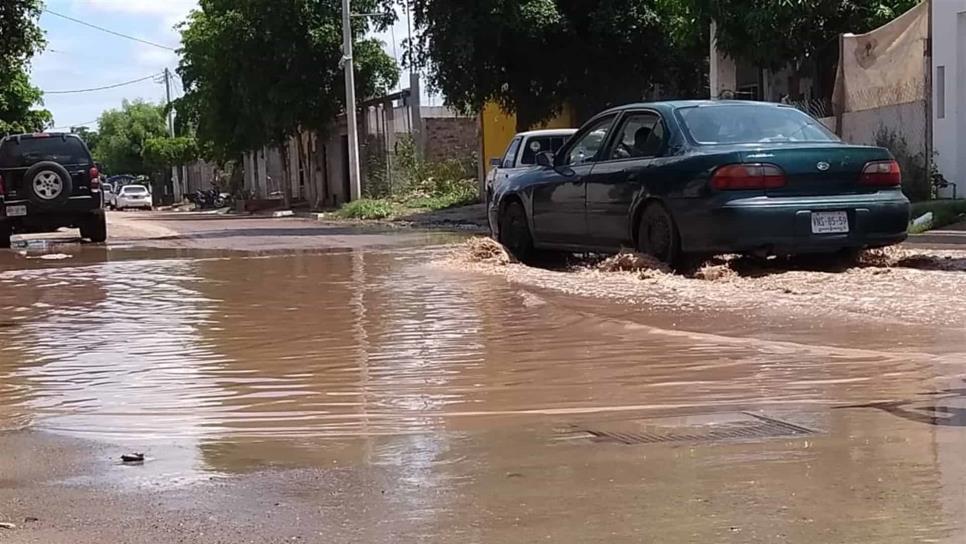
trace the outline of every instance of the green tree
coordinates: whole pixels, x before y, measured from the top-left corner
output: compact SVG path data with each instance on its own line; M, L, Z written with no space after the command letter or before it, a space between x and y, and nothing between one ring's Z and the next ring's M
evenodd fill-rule
M718 47L734 58L744 59L761 68L779 69L788 65L800 73L814 70L825 93L830 95L834 78L834 70L838 60L838 36L843 33L864 33L884 24L918 4L919 0L687 0L693 3L700 14L717 25L716 39Z
M43 104L41 91L29 83L29 59L44 47L43 33L37 24L41 7L40 0L2 0L0 4L0 134L7 132L28 132L42 130L50 125L52 118L51 112L37 107Z
M220 161L234 158L246 151L266 145L279 145L302 129L326 130L343 108L344 98L341 67L341 2L337 0L201 0L198 7L181 27L183 50L178 72L184 82L185 96L175 103L181 123L192 127L205 154ZM377 95L392 87L398 79L398 68L375 41L362 39L370 24L385 24L392 20L390 14L383 19L355 18L354 23L357 92L361 98ZM352 4L355 12L373 12L387 9L387 0L358 0Z
M28 74L25 68L21 67L0 77L0 136L4 133L34 132L43 130L51 125L53 118L52 113L44 109L38 109L37 105L42 105L42 94L40 90L30 84Z
M94 153L104 164L108 171L119 174L148 175L152 173L152 167L145 162L144 151L146 142L154 138L164 137L167 133L163 106L138 100L130 101L124 100L120 109L108 110L102 113L99 119L99 131Z
M516 113L520 130L553 116L565 102L574 105L582 118L608 105L647 98L660 86L662 94L697 95L704 90L705 33L683 31L686 25L695 26L689 5L681 0L483 0L473 3L460 0L411 0L419 38L409 47L409 61L429 69L431 85L442 91L451 105L476 112L489 101L497 101L505 110Z
M41 9L41 0L3 0L0 4L0 80L28 63L30 58L42 49L45 43L43 33L37 24Z
M142 156L147 166L159 172L174 166L186 164L198 159L198 150L196 140L192 137L162 137L160 138L151 138L145 141L142 152Z

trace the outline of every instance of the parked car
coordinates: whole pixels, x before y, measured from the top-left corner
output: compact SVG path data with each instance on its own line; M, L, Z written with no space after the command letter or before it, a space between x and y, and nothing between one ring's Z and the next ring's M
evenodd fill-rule
M103 183L101 187L102 201L103 206L108 209L114 209L116 206L116 195L111 185L107 183Z
M578 129L567 128L569 129L552 129L523 132L516 134L509 144L503 157L491 158L491 167L486 178L486 185L488 192L494 183L505 181L509 176L536 165L536 155L541 152L548 151L556 153Z
M135 208L151 210L153 207L152 197L146 186L142 185L125 185L120 189L115 198L115 205L118 210L123 210Z
M677 267L690 257L724 253L753 253L763 255L790 255L806 253L831 253L897 244L906 238L910 206L900 187L900 168L888 149L844 144L818 121L793 107L777 104L735 101L679 101L628 105L603 112L586 123L557 154L547 152L536 155L539 167L509 178L506 183L497 185L488 207L493 235L519 258L526 259L534 249L611 252L630 246Z
M95 242L104 242L108 236L100 189L99 171L83 141L77 135L62 133L13 134L0 139L0 247L10 247L10 235L18 233L55 231L62 227L78 227L83 237Z

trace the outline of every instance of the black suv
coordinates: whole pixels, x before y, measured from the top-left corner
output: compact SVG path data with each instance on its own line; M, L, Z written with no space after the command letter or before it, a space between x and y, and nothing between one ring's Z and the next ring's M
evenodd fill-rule
M106 221L100 190L100 175L87 147L79 137L73 134L39 133L6 136L0 140L0 248L10 247L10 236L15 233L50 232L62 227L80 228L81 236L95 242L105 242L107 235Z

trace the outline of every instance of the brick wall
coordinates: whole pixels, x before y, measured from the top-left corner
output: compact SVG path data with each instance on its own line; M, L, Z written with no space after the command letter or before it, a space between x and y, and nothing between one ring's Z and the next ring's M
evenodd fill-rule
M478 135L478 123L476 118L456 117L440 117L438 118L425 118L424 121L426 158L431 161L437 161L449 159L459 159L468 160L478 153L479 142Z

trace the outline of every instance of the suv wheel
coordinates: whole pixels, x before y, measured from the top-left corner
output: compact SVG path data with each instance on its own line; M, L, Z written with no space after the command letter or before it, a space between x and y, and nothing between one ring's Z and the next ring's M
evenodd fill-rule
M0 248L6 249L11 247L11 242L12 228L9 223L0 223Z
M72 179L65 167L55 162L49 161L42 161L33 165L25 172L24 177L25 186L28 191L30 198L36 205L49 207L59 205L66 201L73 192Z
M107 237L106 215L102 212L94 212L80 228L82 238L87 238L94 243L102 243L106 241Z

